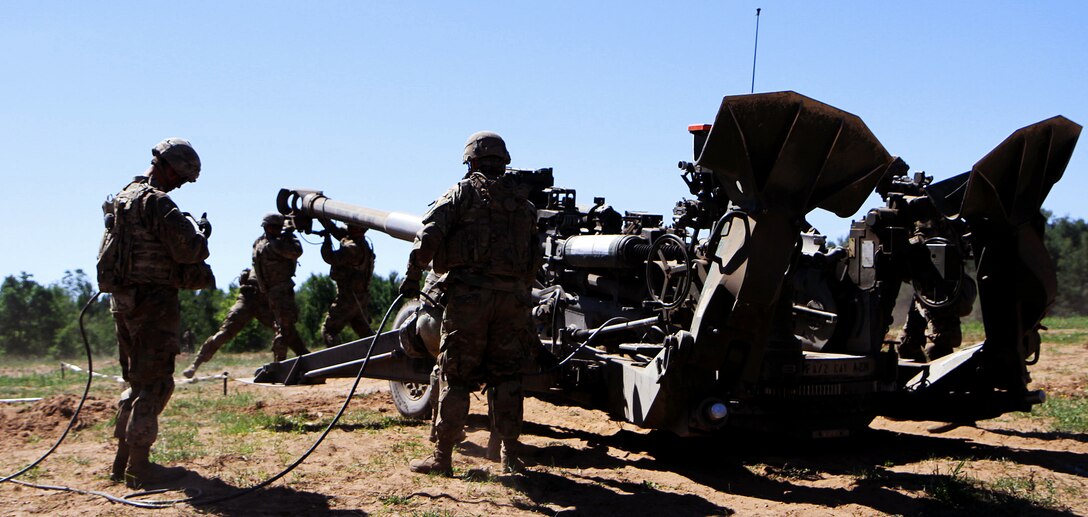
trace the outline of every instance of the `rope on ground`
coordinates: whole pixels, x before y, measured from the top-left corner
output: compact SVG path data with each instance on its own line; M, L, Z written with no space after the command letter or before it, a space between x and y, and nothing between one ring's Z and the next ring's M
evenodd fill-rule
M100 377L110 379L120 383L125 383L124 379L119 376L113 376L102 374L97 372L91 371L90 375L97 377ZM78 372L84 372L85 370L78 366L71 364L60 362L61 366L70 370Z

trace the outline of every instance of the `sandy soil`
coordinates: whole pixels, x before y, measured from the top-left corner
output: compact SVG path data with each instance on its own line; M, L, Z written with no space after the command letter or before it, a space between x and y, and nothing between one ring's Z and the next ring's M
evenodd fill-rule
M177 505L156 514L277 515L369 514L390 515L955 515L959 514L1034 515L1088 514L1088 435L1049 433L1047 423L1036 417L1009 415L971 427L952 428L929 422L874 421L870 434L845 440L806 442L735 436L706 439L680 439L609 420L603 413L530 400L526 403L526 474L507 476L484 457L487 440L485 401L475 398L466 439L456 456L454 479L410 474L406 462L429 451L428 425L402 422L389 426L347 424L337 427L303 465L267 488L233 500L209 506ZM276 473L311 445L322 429L307 426L304 431L266 431L259 437L224 437L204 428L196 438L207 445L208 453L177 464L188 470L178 492L154 496L207 498L231 493ZM113 414L113 401L97 397L87 401L74 434L28 481L125 495L126 489L107 480L112 453L107 422ZM0 409L0 472L6 475L40 455L62 431L78 398L67 395ZM99 497L29 488L6 483L0 486L0 513L7 515L125 515L151 512L113 503ZM256 403L243 411L260 411L316 422L337 412L349 383L336 381L322 386L269 388L232 382L230 390L253 393ZM1065 345L1060 353L1048 354L1033 371L1036 387L1063 395L1083 394L1088 351L1084 345ZM381 381L368 381L350 408L397 416ZM178 387L177 398L194 389L209 397L222 388L211 382ZM996 489L1006 487L1023 497L1011 505Z

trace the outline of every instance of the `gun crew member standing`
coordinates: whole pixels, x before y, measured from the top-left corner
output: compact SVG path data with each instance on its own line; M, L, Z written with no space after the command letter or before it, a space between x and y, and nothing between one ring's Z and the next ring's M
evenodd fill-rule
M370 326L369 304L370 300L369 286L373 273L375 256L373 250L365 238L366 228L358 225L348 225L347 230L340 229L329 221L321 220L327 230L321 249L321 255L324 261L330 265L330 277L335 282L337 290L336 297L330 306L326 317L322 324L321 334L327 347L339 344L339 332L349 323L360 339L375 334ZM331 236L339 239L339 249L333 249Z
M295 299L293 278L297 267L297 259L302 255L303 251L300 241L294 234L294 228L281 214L269 213L262 220L263 234L253 243L253 273L257 280L260 291L266 295L275 318L276 332L272 347L275 362L286 360L288 347L299 356L308 353L295 327L298 317L298 310Z
M227 314L218 331L207 339L200 348L192 364L181 373L187 378L192 378L201 364L208 362L223 345L238 335L251 320L255 319L262 325L275 331L275 319L268 298L260 291L257 281L250 268L244 268L239 277L238 294L236 301Z
M115 429L118 446L110 477L134 488L165 483L184 475L184 469L163 467L149 463L149 451L158 434L158 417L171 397L174 387L173 374L179 346L180 309L178 289L200 289L214 287L214 278L210 267L204 262L209 256L207 240L212 228L204 216L195 227L166 194L186 183L197 181L201 167L199 157L189 142L179 138L168 138L154 147L152 164L144 176L139 176L103 206L107 228L99 253L98 278L101 291L112 293L111 308L115 321L122 376L130 386L121 396Z
M531 284L541 253L535 239L535 209L527 198L529 190L504 173L510 158L503 139L493 132L479 132L469 137L463 157L470 172L431 207L423 219L423 227L416 236L401 293L418 296L421 273L432 261L435 274L447 274L444 284L447 302L442 321L439 358L440 390L435 428L436 446L432 457L411 462L412 472L452 475L452 449L466 422L470 395L482 382L494 388L493 429L502 439L501 457L504 472L514 472L522 469L517 453L522 421L522 369L529 350L531 326Z

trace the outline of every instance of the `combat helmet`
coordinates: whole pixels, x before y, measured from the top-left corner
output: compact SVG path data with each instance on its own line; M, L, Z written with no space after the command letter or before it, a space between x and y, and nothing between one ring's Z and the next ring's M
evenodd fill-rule
M468 163L472 159L488 156L501 158L505 164L509 164L511 160L504 141L498 134L490 131L480 131L471 135L466 142L463 158L463 163Z
M176 137L172 137L163 140L152 149L152 164L157 164L161 160L167 164L180 176L190 182L196 181L199 176L201 165L199 157L189 141Z
M282 227L284 223L285 219L283 215L274 212L270 212L263 216L261 224L262 227L274 226L275 227Z

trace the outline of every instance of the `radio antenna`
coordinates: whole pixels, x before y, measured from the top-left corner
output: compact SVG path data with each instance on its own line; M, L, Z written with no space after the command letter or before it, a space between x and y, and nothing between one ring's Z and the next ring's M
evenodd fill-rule
M761 8L757 8L756 13L756 21L755 40L753 56L753 64L752 73L751 92L749 93L754 93L754 85L756 69L756 60L758 53L758 43L759 23L759 19Z

